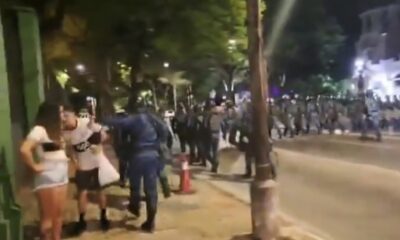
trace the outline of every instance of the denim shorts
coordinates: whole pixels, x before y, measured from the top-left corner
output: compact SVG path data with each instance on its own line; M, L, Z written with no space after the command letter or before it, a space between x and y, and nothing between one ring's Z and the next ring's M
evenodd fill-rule
M57 161L53 162L47 162L41 163L44 165L45 169L44 171L36 175L34 181L34 191L40 190L43 189L56 187L68 184L69 180L68 173L68 163L67 161L63 161L55 162Z

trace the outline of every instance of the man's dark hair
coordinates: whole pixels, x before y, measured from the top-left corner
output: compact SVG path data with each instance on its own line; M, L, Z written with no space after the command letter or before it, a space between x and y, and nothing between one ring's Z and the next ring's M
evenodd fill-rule
M71 104L67 103L63 104L63 110L66 112L71 112L77 114L77 112L75 108Z

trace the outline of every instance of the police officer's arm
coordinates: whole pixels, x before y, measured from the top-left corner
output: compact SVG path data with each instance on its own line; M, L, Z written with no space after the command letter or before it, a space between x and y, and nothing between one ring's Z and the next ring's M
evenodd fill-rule
M148 115L152 118L151 119L157 126L161 132L158 134L162 134L162 136L158 136L164 141L167 141L167 139L169 135L169 129L167 125L163 120L156 116L152 114L150 114Z
M134 126L134 119L131 117L126 117L122 118L118 117L114 117L110 118L106 118L103 123L104 123L104 125L113 127L114 128L118 128L122 130L126 130L130 128L133 124Z

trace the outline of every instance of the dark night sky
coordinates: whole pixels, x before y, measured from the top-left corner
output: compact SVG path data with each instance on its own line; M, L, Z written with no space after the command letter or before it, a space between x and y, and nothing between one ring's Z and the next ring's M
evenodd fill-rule
M338 22L342 27L347 38L346 43L342 50L340 51L340 55L339 59L340 63L339 74L342 78L347 77L350 72L355 53L355 44L358 39L360 33L361 27L359 18L359 14L366 10L396 2L398 0L324 0L324 4L329 15L330 15L336 18Z

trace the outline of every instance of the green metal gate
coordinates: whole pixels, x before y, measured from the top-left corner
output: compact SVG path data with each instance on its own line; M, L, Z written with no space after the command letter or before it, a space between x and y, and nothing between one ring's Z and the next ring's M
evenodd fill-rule
M38 106L44 100L43 87L42 62L37 18L35 14L31 9L22 8L0 9L0 133L0 149L2 154L0 158L0 240L22 240L21 213L14 196L18 185L24 184L22 180L24 175L24 166L19 158L18 149L21 141L33 123Z

